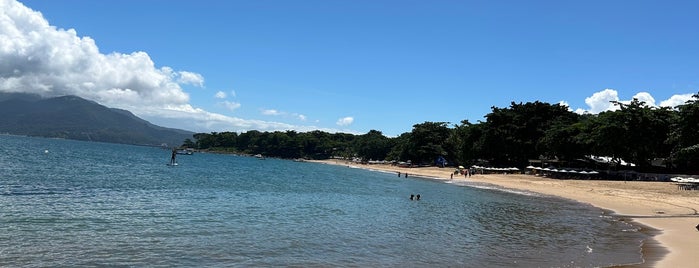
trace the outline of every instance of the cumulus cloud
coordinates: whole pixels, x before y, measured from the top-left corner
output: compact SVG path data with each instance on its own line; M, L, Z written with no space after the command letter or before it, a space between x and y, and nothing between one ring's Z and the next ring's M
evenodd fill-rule
M227 108L229 110L233 111L241 107L241 104L237 102L227 101L222 101L224 102L220 102L220 104Z
M354 118L352 117L345 117L338 119L338 121L336 123L337 125L342 126L347 126L352 124L354 120Z
M94 40L88 37L79 37L74 29L63 30L50 25L39 12L34 11L15 1L0 1L0 71L0 91L34 93L45 96L75 95L94 100L106 105L132 109L147 106L182 105L188 103L189 97L178 84L177 79L198 85L204 82L200 75L189 72L176 72L168 67L157 68L146 52L100 54Z
M688 94L683 94L675 95L671 96L668 100L661 101L659 105L662 107L676 107L676 106L685 104L688 100L692 99L692 96L695 94L690 93Z
M226 93L222 91L218 91L215 95L215 98L221 99L225 99L227 96L227 94Z
M668 100L662 100L658 106L654 97L649 92L640 92L631 97L629 100L620 100L617 90L612 89L605 89L595 93L592 96L585 99L585 103L588 105L588 109L579 108L574 111L577 113L582 114L587 113L596 114L601 112L619 110L620 108L611 101L615 101L628 104L634 99L645 102L647 106L654 107L674 107L678 105L683 104L692 97L693 94L679 94L671 96Z
M632 97L632 99L636 99L640 101L645 102L647 106L655 107L655 100L651 95L650 93L646 92L639 92ZM631 102L625 101L625 103L629 103Z
M585 99L585 103L589 106L589 109L584 111L595 114L605 111L620 109L611 102L614 101L619 101L618 92L612 89L605 89L592 95L592 96Z
M146 52L140 51L125 53L114 52L109 54L102 54L92 37L80 37L74 29L62 29L51 25L40 12L35 11L14 0L0 0L0 92L15 92L32 93L47 97L67 95L74 95L97 102L105 106L126 109L143 118L157 124L202 132L216 131L275 130L295 130L299 131L321 129L313 126L296 126L282 123L236 118L210 112L191 105L189 96L181 86L185 84L203 88L205 79L201 74L193 72L157 66ZM236 102L226 101L219 103L232 110L237 109L242 105ZM222 99L223 95L217 93L216 97ZM230 91L231 96L235 96L235 91Z
M189 72L185 71L181 71L177 73L179 74L178 82L182 84L187 84L199 87L203 87L204 85L204 80L203 76L197 73Z

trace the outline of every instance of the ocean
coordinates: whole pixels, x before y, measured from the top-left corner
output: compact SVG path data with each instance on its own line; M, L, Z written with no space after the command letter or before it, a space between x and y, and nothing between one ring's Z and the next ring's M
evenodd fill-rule
M242 266L363 267L387 266L528 267L603 267L641 262L640 245L648 237L635 226L600 209L563 199L466 183L457 184L417 177L402 178L392 174L347 167L274 159L261 160L251 157L201 153L178 156L178 166L167 166L171 151L158 148L55 139L0 135L0 267L106 266L159 266L238 267ZM410 194L421 194L421 200L409 200Z

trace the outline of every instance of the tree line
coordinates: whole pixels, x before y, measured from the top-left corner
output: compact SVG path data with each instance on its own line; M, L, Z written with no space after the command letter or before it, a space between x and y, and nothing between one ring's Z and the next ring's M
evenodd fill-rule
M492 166L527 166L531 160L554 161L568 165L584 165L589 156L606 156L612 160L612 164L626 162L634 163L637 170L647 172L662 170L695 173L699 171L699 92L684 104L676 107L652 107L637 98L628 103L612 102L618 109L597 114L578 114L571 111L566 106L542 102L512 103L506 108L492 107L485 120L474 123L465 120L453 125L447 122L426 122L414 125L411 131L396 137L387 137L377 130L372 130L365 134L329 133L321 131L302 132L288 131L262 132L253 130L241 133L231 132L198 133L193 135L194 140L187 139L183 145L197 149L247 154L261 154L272 157L289 158L326 159L332 157L358 158L368 160L409 161L415 164L431 164L441 155L451 164L466 165L485 163Z

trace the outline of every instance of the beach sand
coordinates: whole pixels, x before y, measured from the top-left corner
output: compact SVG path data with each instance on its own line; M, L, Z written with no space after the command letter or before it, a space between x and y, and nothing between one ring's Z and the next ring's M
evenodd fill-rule
M697 267L699 263L699 231L695 228L699 223L699 191L679 190L675 184L668 182L614 181L586 180L561 180L529 175L510 175L490 174L488 175L475 175L468 178L455 175L453 180L465 180L482 183L487 183L507 188L523 190L570 199L612 211L616 214L657 230L654 241L646 241L643 248L645 264L638 267ZM444 180L449 180L454 168L421 167L417 168L404 168L388 165L364 165L338 160L315 161L316 162L392 172Z

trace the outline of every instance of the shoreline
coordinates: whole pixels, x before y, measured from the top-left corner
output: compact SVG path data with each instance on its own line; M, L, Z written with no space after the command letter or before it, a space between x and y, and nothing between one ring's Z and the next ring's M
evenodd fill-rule
M493 185L504 188L526 191L573 200L613 212L614 216L629 219L647 228L641 228L651 233L651 238L643 241L641 251L644 263L627 265L621 267L690 267L699 262L699 231L695 227L699 222L699 191L678 190L675 184L668 182L581 180L569 180L553 179L531 175L513 174L506 175L496 174L478 175L466 178L462 175L454 176L453 181L466 181ZM379 164L368 165L352 163L343 160L331 159L308 162L355 167L370 170L405 174L439 180L449 181L454 168L421 167L408 168Z

